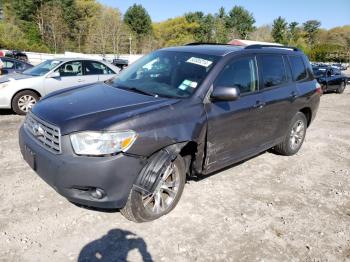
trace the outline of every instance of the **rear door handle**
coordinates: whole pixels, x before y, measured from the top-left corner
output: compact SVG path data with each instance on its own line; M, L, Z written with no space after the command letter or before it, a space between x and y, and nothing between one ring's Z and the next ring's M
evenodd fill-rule
M84 79L78 79L78 82L84 82Z

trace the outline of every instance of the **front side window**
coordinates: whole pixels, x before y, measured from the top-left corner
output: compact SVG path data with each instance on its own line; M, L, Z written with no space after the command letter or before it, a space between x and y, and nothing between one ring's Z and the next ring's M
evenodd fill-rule
M82 76L82 62L80 61L70 61L72 62L68 62L60 66L56 71L58 71L59 72L61 77L80 76Z
M289 59L292 67L293 79L295 81L299 81L305 79L307 75L307 71L304 63L302 57L298 56L290 56Z
M24 71L23 74L28 75L36 76L40 76L44 75L49 72L62 63L62 61L56 60L46 60L46 61L36 66L31 68Z
M283 84L287 82L287 78L284 61L282 56L280 55L262 55L260 58L262 70L262 73L264 88L267 88L277 86Z
M142 58L127 68L116 78L106 83L119 88L126 89L132 91L155 96L179 98L185 98L191 96L204 80L216 63L221 58L217 56L187 52L161 50L154 52Z
M21 70L25 69L25 64L17 62L16 63L16 69Z
M233 61L226 65L222 72L216 80L214 86L215 87L221 86L224 87L236 87L240 89L240 93L242 94L256 91L258 86L256 65L256 61L254 57L249 58L245 58Z
M93 61L85 61L85 75L102 75L115 74L112 70L105 65L101 63Z

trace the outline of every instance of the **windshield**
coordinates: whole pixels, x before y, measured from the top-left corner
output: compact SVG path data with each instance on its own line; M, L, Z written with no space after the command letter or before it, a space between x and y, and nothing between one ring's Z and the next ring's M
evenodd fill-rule
M24 71L23 74L28 75L36 76L40 76L44 75L60 64L62 63L62 61L56 60L46 60L46 61L36 66Z
M183 98L191 96L200 85L213 67L219 58L220 57L193 53L169 51L157 51L142 58L136 62L124 71L116 78L108 82L112 86L144 94L164 97Z

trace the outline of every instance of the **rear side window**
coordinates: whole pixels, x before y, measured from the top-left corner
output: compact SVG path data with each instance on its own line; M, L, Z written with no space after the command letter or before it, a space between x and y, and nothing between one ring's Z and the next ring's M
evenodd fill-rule
M302 57L298 56L290 56L289 58L292 69L293 76L293 80L295 81L299 81L305 79L307 75L307 70L303 61Z
M102 75L115 74L112 70L105 65L101 63L93 61L85 61L85 75Z
M254 57L249 58L244 58L228 63L225 67L222 72L216 80L214 86L223 86L230 87L234 86L240 89L241 94L252 92L256 91L258 83L257 78L256 61Z
M264 88L267 88L280 85L287 82L287 78L285 66L283 58L281 55L262 55L260 58L261 66Z

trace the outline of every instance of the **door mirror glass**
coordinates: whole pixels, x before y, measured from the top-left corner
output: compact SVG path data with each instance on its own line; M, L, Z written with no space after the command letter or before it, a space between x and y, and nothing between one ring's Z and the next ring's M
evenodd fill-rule
M215 101L233 101L238 99L240 95L240 89L234 86L232 87L221 87L219 86L214 89L211 95L211 99Z
M60 76L60 72L56 71L54 72L51 73L51 75L50 73L48 77L51 78L59 78Z

